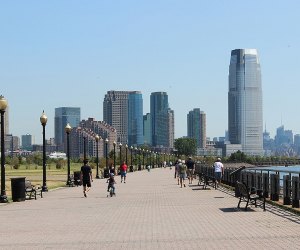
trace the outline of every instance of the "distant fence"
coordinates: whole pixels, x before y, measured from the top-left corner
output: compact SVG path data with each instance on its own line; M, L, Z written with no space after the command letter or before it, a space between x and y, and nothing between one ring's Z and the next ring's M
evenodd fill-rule
M277 201L282 200L283 205L291 205L295 208L299 208L300 192L300 171L291 170L287 168L286 170L281 169L276 171L276 167L270 168L266 167L262 167L244 168L242 165L241 168L224 168L224 174L222 177L222 183L234 187L236 186L236 181L244 182L249 188L254 188L263 192L264 196L269 199L273 201ZM199 174L203 174L209 176L214 176L214 169L213 167L201 164L196 164L195 173Z

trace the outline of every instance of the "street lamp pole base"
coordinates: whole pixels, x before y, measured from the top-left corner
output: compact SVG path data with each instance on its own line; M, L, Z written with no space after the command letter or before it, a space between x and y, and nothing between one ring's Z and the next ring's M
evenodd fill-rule
M8 203L8 200L6 195L0 195L0 203Z
M100 179L99 175L96 175L96 179Z
M48 190L47 186L42 186L42 192L48 192Z
M66 185L70 187L72 186L73 187L74 186L74 182L70 181L72 180L67 180Z

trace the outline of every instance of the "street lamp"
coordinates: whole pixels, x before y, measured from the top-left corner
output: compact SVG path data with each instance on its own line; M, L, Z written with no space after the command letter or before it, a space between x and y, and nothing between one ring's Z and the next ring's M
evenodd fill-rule
M131 166L130 164L131 168L133 165L132 166L133 160L133 146L130 147L131 159ZM132 168L132 169L133 169L134 168Z
M45 127L47 123L47 117L44 112L44 109L43 112L40 118L40 121L43 128L43 180L42 191L44 192L48 191L48 189L46 183L46 149L45 132Z
M68 123L65 128L65 131L67 135L67 183L65 183L69 186L71 186L70 168L70 138L69 140L70 133L72 129L69 123Z
M144 158L145 154L144 156L145 151L146 150L142 149L143 163L143 169L145 165L144 162L145 164L144 160L145 156Z
M97 167L96 172L96 179L97 179L101 178L99 176L99 139L100 139L99 135L97 135L95 136L96 144L96 151L97 149L96 154L96 163Z
M105 148L106 162L106 168L108 171L108 143L109 141L107 137L105 140Z
M127 159L128 150L128 146L126 143L125 148L125 162L127 166L128 157Z
M113 144L114 152L114 170L116 166L116 143L114 140Z
M120 168L122 164L122 143L119 144L120 154Z
M83 157L85 161L87 159L86 156L86 137L83 137L83 149L84 153L83 151L84 155Z
M0 103L1 121L1 188L0 203L6 203L8 202L6 194L5 185L5 157L4 134L4 115L6 108L8 104L5 98L1 95L0 98Z

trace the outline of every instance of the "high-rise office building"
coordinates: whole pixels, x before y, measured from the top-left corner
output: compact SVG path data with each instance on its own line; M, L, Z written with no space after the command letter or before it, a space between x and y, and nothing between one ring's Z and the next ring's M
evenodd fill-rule
M192 138L196 139L198 148L205 148L206 146L206 117L205 113L198 108L194 109L188 113L187 118L187 126L188 130L187 137Z
M27 150L32 150L32 147L35 142L34 141L34 137L30 134L25 134L27 135L23 135L21 136L22 142L22 149Z
M117 142L124 144L135 145L139 145L143 144L143 104L142 95L140 91L108 91L104 98L103 105L103 120L110 125L116 129L118 138L117 137Z
M140 145L144 144L143 135L143 101L141 92L135 91L134 92L130 92L128 96L128 144L131 145Z
M80 108L78 107L58 107L60 108L55 108L55 128L54 126L55 132L55 141L57 148L57 150L62 151L64 150L64 144L66 135L65 130L65 126L69 123L71 127L76 127L78 126L81 119L81 115Z
M150 98L150 104L151 124L152 142L152 146L157 147L172 147L175 139L172 139L172 134L174 137L174 111L169 108L168 97L167 92L152 92Z
M150 113L147 113L147 114L143 116L143 132L144 140L144 144L148 145L152 145L151 128L151 118Z
M236 49L231 52L231 57L229 69L229 81L228 104L228 125L229 139L232 144L241 144L243 152L250 155L262 155L263 151L263 123L262 100L262 95L261 72L260 63L258 57L257 49Z

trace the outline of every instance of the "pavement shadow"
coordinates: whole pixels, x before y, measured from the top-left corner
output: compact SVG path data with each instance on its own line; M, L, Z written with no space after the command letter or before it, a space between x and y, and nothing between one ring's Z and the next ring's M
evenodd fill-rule
M248 209L246 210L243 208L231 207L229 208L220 208L221 211L226 213L229 212L254 212L256 211L248 207Z
M204 189L200 187L198 188L192 188L193 191L202 190L204 191L211 190L211 188L206 188Z

